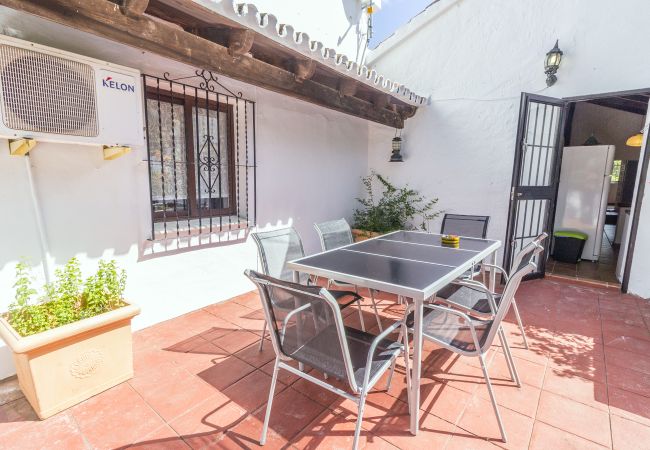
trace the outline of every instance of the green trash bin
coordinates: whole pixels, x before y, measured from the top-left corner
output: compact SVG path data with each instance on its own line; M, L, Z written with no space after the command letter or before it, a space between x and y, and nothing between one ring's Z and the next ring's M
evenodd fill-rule
M581 260L581 257L588 235L579 231L563 230L554 232L553 257L556 261L571 263L576 264Z

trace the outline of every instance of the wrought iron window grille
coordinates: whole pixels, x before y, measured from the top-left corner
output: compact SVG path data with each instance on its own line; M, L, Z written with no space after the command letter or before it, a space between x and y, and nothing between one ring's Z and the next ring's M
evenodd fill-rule
M167 72L162 78L150 75L142 75L145 89L145 109L151 214L151 239L155 241L196 236L248 229L256 224L256 157L255 102L244 98L241 92L235 93L222 84L216 75L206 70L197 70L194 75L172 79Z

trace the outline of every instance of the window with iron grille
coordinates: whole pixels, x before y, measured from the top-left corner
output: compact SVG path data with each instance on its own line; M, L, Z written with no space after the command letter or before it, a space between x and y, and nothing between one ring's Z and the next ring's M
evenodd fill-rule
M255 126L254 103L230 92L223 94L216 87L223 87L211 73L197 70L197 76L183 78L197 80L198 86L163 78L144 75L146 120L151 201L152 235L154 240L241 229L254 225Z

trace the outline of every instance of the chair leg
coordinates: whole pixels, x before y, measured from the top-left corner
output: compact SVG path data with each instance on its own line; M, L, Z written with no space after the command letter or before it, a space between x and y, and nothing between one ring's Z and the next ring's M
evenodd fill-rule
M491 383L483 355L479 355L479 357L484 376L490 397L498 423L503 443L507 442L507 438L505 430L500 413L498 407L496 399Z
M266 333L266 321L264 321L262 333L262 336L260 340L259 351L259 352L263 351L263 346Z
M356 424L352 450L356 450L358 447L358 443L360 435L362 420L363 422L363 414L364 414L366 398L367 394L364 389L361 394L359 401L358 408L358 415Z
M362 307L361 302L360 300L357 300L358 311L360 322L361 327L362 331L366 331L365 323L363 315Z
M406 381L408 400L409 405L411 405L411 384L410 361L410 355L408 339L408 332L407 328L404 323L401 328L401 333L403 337L404 351L404 361L405 367Z
M260 440L260 445L264 445L266 440L268 428L272 406L279 368L279 364L280 360L279 357L276 357L272 379L272 383L271 383L268 401L266 409L265 418L263 426L262 433Z
M520 331L521 331L525 349L529 349L529 347L525 331L515 299L513 298L512 302L512 306Z
M378 310L374 296L374 291L373 289L369 289L372 304L375 314L378 325L380 331L383 331L383 329L380 318Z
M502 327L500 327L498 332L499 336L502 346L511 377L518 387L521 387L521 384L516 367L513 360L509 345L507 341L505 333Z
M393 361L391 365L391 366L387 380L386 388L387 392L390 388L395 369L397 359L397 355ZM402 339L402 335L403 331L400 327L400 331L396 342L400 342Z

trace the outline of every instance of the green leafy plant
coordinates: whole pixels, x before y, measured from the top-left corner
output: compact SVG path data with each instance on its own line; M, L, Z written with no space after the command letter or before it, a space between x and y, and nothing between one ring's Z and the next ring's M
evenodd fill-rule
M439 199L428 200L417 191L407 186L398 188L385 177L373 171L369 176L362 177L366 198L356 198L362 207L354 210L354 227L365 231L385 233L396 230L419 228L426 231L429 221L438 216L441 212L433 210ZM381 197L376 199L374 186L377 181L381 190Z
M126 272L118 268L115 261L99 261L97 272L84 281L79 262L76 258L71 258L65 266L55 272L55 280L44 287L45 295L34 303L33 298L37 293L33 286L28 264L24 261L19 262L16 267L15 297L6 316L9 323L21 336L28 336L116 309L124 305L123 294L126 284Z

